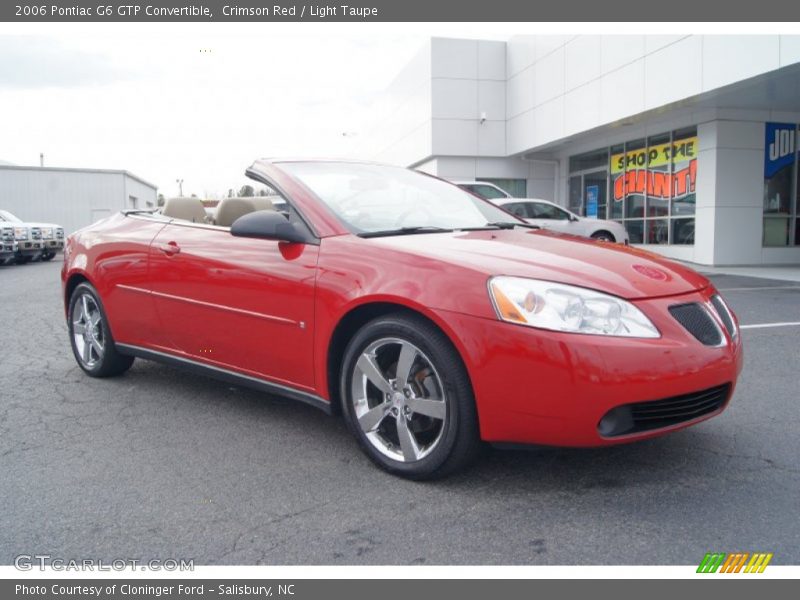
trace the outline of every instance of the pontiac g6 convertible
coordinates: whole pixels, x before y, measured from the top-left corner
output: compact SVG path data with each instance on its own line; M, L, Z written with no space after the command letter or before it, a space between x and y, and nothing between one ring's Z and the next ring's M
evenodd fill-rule
M196 198L169 199L160 212L126 211L69 236L62 276L70 341L78 365L91 377L122 375L137 357L160 361L311 404L331 413L341 413L361 447L375 463L394 474L416 479L441 477L471 462L484 441L594 447L644 439L699 423L722 412L731 399L743 358L737 319L710 282L692 270L641 250L540 230L496 206L435 177L396 167L345 161L260 160L246 174L275 191L277 198L227 198L210 217Z

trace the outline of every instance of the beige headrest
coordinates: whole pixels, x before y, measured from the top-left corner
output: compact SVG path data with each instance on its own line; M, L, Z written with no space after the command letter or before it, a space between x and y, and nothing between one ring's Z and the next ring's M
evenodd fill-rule
M256 210L255 205L252 198L227 198L220 201L217 207L215 217L215 225L223 227L230 227L237 218Z
M272 201L269 197L258 196L257 197L247 198L252 201L254 205L256 210L274 210L274 206Z
M174 197L166 200L162 212L163 215L172 218L185 220L198 223L204 223L206 220L206 212L200 199L187 197Z

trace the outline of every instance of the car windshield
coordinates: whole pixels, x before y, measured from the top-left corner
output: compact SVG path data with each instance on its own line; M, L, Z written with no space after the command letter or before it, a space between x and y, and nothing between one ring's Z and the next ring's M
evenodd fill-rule
M319 197L343 222L355 234L382 233L422 233L434 231L490 227L498 223L510 223L525 226L506 212L466 192L454 185L415 171L398 167L359 163L329 162L292 162L281 164L281 168L296 177Z
M18 218L9 212L4 210L0 210L0 220L13 223L22 223L22 221Z

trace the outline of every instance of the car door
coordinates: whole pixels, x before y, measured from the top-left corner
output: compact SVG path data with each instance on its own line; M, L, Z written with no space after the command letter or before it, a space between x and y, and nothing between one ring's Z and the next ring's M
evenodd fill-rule
M286 384L313 390L312 345L316 270L319 246L309 244L292 244L270 240L234 237L227 228L174 220L165 227L152 243L150 257L151 289L156 310L172 351L197 361Z
M161 334L157 316L149 291L149 254L152 241L168 221L145 214L132 214L123 218L119 217L107 223L106 227L99 230L103 242L90 249L90 270L94 273L93 282L100 295L116 342L142 346L157 344Z
M559 232L570 233L580 236L580 233L575 226L576 222L571 221L569 213L553 205L541 202L528 202L528 208L532 216L528 220L532 223L538 225L543 228Z

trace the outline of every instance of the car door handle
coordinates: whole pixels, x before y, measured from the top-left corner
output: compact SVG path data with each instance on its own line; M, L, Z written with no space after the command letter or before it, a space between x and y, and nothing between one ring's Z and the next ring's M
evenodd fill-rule
M167 243L160 244L159 249L168 256L171 256L179 253L181 250L180 246L174 241L171 241Z

